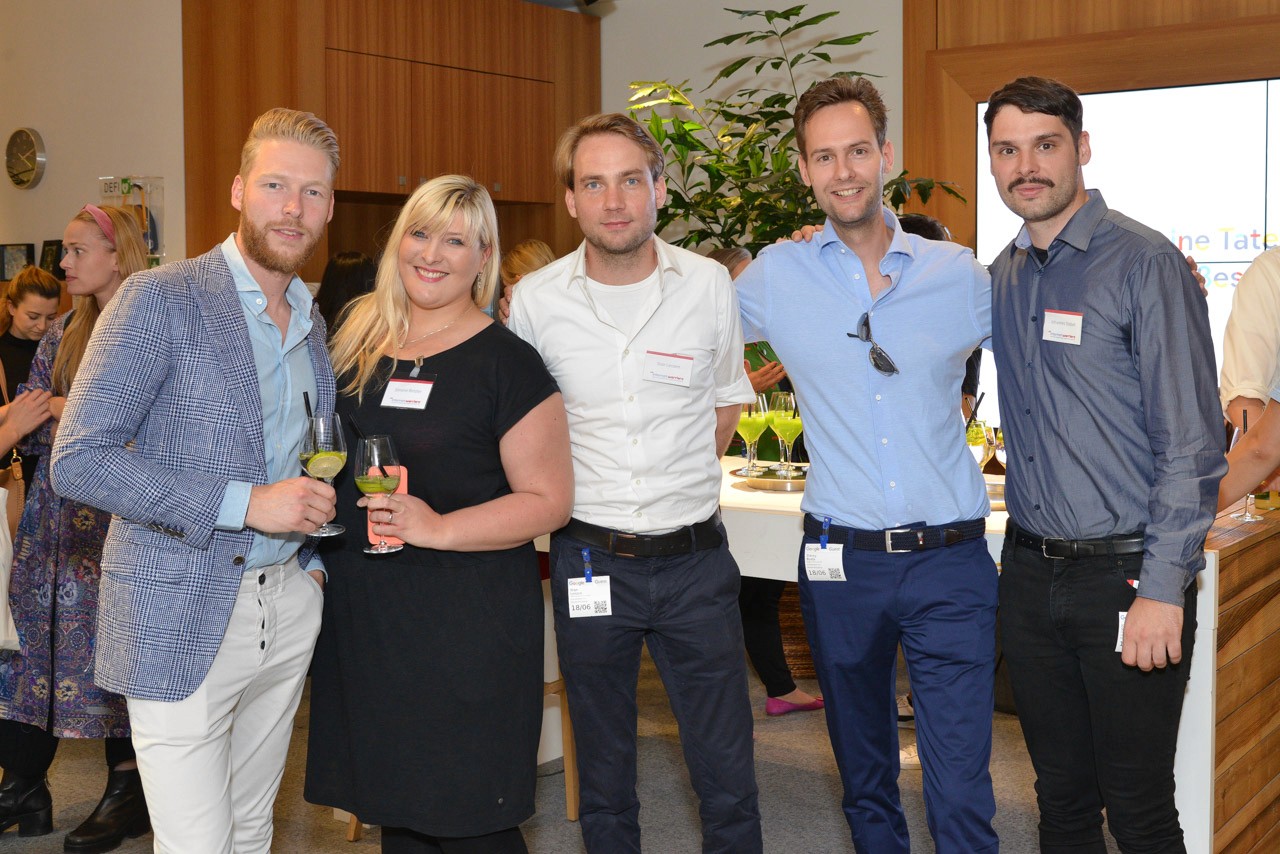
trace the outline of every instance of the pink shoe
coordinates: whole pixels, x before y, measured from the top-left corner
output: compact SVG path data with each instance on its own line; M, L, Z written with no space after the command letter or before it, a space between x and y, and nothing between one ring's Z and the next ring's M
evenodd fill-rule
M824 708L824 700L819 697L808 703L802 704L794 703L777 698L769 697L766 701L766 715L771 716L781 716L792 712L820 710Z

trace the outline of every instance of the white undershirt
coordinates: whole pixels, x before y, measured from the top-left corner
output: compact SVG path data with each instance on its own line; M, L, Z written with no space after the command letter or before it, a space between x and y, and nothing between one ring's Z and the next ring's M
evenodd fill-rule
M600 309L606 312L616 327L632 338L638 330L640 312L649 298L650 292L659 285L660 273L656 265L654 271L643 280L629 285L606 285L588 277L586 279L592 298Z

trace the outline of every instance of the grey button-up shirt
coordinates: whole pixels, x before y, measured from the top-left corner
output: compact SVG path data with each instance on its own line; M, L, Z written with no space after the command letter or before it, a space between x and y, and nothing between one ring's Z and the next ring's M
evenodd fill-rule
M1225 471L1223 422L1217 398L1215 363L1206 303L1183 257L1166 237L1107 207L1099 192L1089 191L1087 204L1076 213L1051 244L1044 263L1037 257L1025 227L992 264L994 352L1000 385L1000 408L1008 455L1007 504L1017 525L1041 536L1087 539L1144 531L1145 551L1138 596L1181 605L1185 588L1204 564L1203 543L1215 513L1218 482ZM1045 339L1046 310L1080 314L1079 344Z

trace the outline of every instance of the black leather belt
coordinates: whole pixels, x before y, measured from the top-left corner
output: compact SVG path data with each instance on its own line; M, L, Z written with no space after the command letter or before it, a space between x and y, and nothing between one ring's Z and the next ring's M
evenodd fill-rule
M976 519L938 526L927 526L920 524L876 531L867 531L832 525L827 529L828 542L844 544L856 549L894 553L905 553L949 546L985 536L986 519ZM816 538L824 534L822 521L807 513L804 519L804 534Z
M696 551L718 548L724 541L718 529L721 514L717 511L711 518L664 534L638 534L614 530L573 519L556 533L568 536L618 557L656 557L690 553Z
M1143 553L1145 546L1145 538L1142 532L1118 535L1106 538L1081 540L1041 537L1022 529L1010 522L1007 527L1006 535L1011 536L1017 546L1037 551L1044 557L1054 559L1079 559L1113 555L1129 555Z

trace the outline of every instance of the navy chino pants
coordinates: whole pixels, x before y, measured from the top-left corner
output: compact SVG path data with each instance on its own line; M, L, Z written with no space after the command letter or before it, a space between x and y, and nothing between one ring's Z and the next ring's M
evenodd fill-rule
M587 851L593 854L640 854L639 801L636 792L637 685L642 645L646 642L669 696L692 784L699 799L703 833L702 850L708 854L761 854L762 842L753 753L753 729L738 603L740 572L725 543L713 549L659 558L614 557L592 548L593 575L610 577L612 616L568 617L567 579L583 577L582 541L558 534L551 544L551 584L559 657L574 725L580 781L580 825Z
M998 851L998 841L991 824L995 806L989 769L993 710L997 573L983 537L943 548L896 554L843 548L844 581L808 581L802 547L799 564L800 603L825 704L828 729L844 789L843 806L856 850L862 854L909 854L911 848L898 790L899 750L895 695L897 648L901 644L912 687L928 826L939 854L982 854Z

